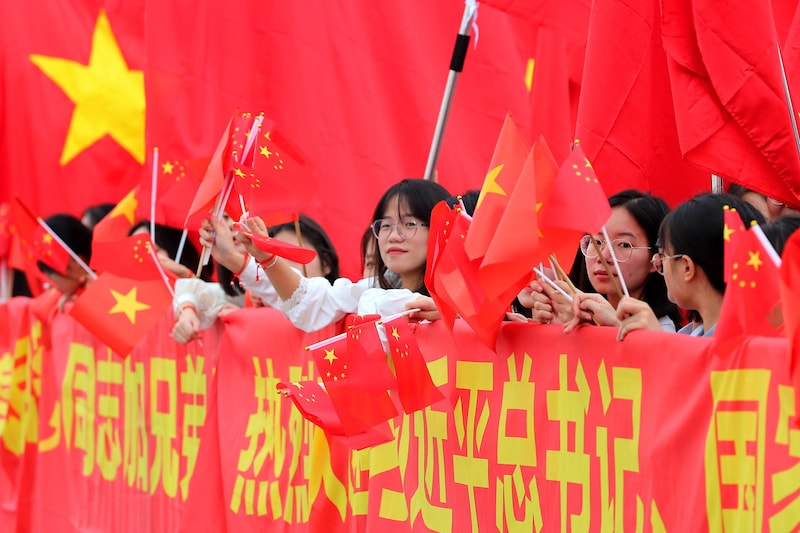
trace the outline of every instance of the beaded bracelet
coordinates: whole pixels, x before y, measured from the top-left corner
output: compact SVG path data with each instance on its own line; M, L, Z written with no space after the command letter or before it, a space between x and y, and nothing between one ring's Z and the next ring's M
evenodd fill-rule
M259 267L265 271L275 265L278 259L277 255L273 254L269 260L261 261L257 263ZM260 280L259 279L258 270L256 276L256 281Z

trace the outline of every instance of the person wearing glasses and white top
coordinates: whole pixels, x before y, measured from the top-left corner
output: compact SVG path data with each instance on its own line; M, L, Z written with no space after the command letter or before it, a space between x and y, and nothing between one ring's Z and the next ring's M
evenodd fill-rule
M663 330L675 332L682 318L676 306L668 301L664 281L650 262L656 244L659 226L669 211L667 204L660 198L634 190L625 190L610 197L611 214L605 226L630 295L646 302L654 311ZM575 295L572 303L553 289L537 282L531 283L531 289L518 297L525 306L533 302L533 319L542 322L552 321L567 324L565 331L570 331L579 323L613 326L619 326L616 309L620 299L614 281L604 266L591 240L595 241L617 280L620 275L615 272L609 246L602 235L587 235L580 240L580 255L576 258L572 273L576 286L581 292Z
M651 259L654 269L663 275L666 283L669 299L684 309L693 309L699 314L700 322L687 324L679 333L701 336L711 336L718 320L726 285L724 278L724 205L735 209L747 227L753 220L760 224L764 222L763 215L753 206L737 197L726 193L704 193L681 204L664 219L659 230L658 249ZM655 316L649 306L634 298L623 298L617 310L620 325L618 339L622 340L629 332L638 329L657 330Z
M306 278L280 257L258 250L247 237L238 233L235 237L243 243L264 276L269 280L270 290L274 290L280 299L278 306L296 327L307 332L316 331L336 322L350 313L390 315L402 312L407 303L429 293L424 285L430 217L433 206L450 195L445 188L435 182L419 179L405 179L389 188L380 199L373 214L372 231L377 243L374 253L376 276L354 282L345 278L339 278L332 283L324 278ZM266 226L257 216L248 220L250 231L266 236ZM213 242L210 230L205 229L201 231L201 242ZM259 295L259 287L251 286L252 294ZM239 264L228 267L241 268L240 257Z

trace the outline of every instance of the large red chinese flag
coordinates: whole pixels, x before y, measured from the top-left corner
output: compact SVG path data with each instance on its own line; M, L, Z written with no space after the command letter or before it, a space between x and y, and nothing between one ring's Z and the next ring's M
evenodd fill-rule
M485 254L495 233L497 225L506 207L509 197L515 186L528 154L529 147L511 116L508 113L498 138L489 168L484 180L473 217L473 223L464 243L464 249L470 259L477 259Z
M726 251L726 262L730 261L730 279L727 284L721 311L714 334L715 340L721 351L726 351L726 347L734 345L744 335L773 336L783 336L783 323L779 282L780 259L759 226L755 225L746 231L739 232L726 246L732 246L734 251L729 255Z
M600 175L606 196L631 188L646 191L663 198L673 206L697 193L710 190L710 174L684 161L679 147L665 54L662 45L658 2L651 0L596 0L592 5L588 39L575 136Z
M513 287L515 296L530 279L532 269L540 259L540 246L539 211L545 199L539 196L539 192L545 185L549 189L558 171L558 167L544 139L540 137L531 149L506 206L497 224L493 238L481 263L480 272L480 280L489 298L497 297Z
M687 159L717 174L771 197L793 205L800 205L800 158L786 95L778 49L778 39L771 4L768 0L721 2L717 0L662 0L664 44L669 61L669 69L681 149Z
M103 273L93 282L87 288L76 301L70 312L77 321L120 356L126 357L134 346L150 331L163 316L166 310L171 307L172 297L163 280L147 281L139 281L119 277L109 273Z
M400 317L384 322L389 348L397 377L397 385L399 398L405 412L409 413L426 407L444 398L433 382L425 360L405 317Z
M3 89L0 98L0 128L4 133L0 145L0 200L17 195L44 217L63 212L79 215L87 206L117 200L138 181L145 153L145 107L143 31L144 1L136 0L122 4L77 2L65 4L52 0L34 0L24 3L5 3L0 21L0 47L4 51L0 71Z

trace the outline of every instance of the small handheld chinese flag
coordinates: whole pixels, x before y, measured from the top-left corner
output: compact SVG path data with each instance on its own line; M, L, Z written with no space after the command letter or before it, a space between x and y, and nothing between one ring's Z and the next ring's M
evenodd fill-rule
M434 384L422 353L405 318L401 316L384 323L387 335L390 352L393 361L397 379L399 398L405 412L410 413L428 406L443 399L443 396Z

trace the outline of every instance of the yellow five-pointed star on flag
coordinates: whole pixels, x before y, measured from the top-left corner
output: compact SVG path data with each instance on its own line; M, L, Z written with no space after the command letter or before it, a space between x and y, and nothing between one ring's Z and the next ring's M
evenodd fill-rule
M503 196L507 195L504 189L497 183L497 179L502 170L505 165L501 164L490 170L487 174L476 205L476 209L479 208L487 194L492 193L499 194Z
M110 314L124 313L128 319L132 324L136 324L136 312L150 309L150 306L142 302L139 302L136 297L138 288L134 287L126 294L122 294L112 289L110 291L117 303L107 312Z
M60 162L65 165L104 136L109 135L139 163L143 163L145 158L145 96L143 71L129 69L112 31L107 15L101 10L93 33L91 53L88 66L69 59L32 54L29 59L49 78L61 88L75 105Z

